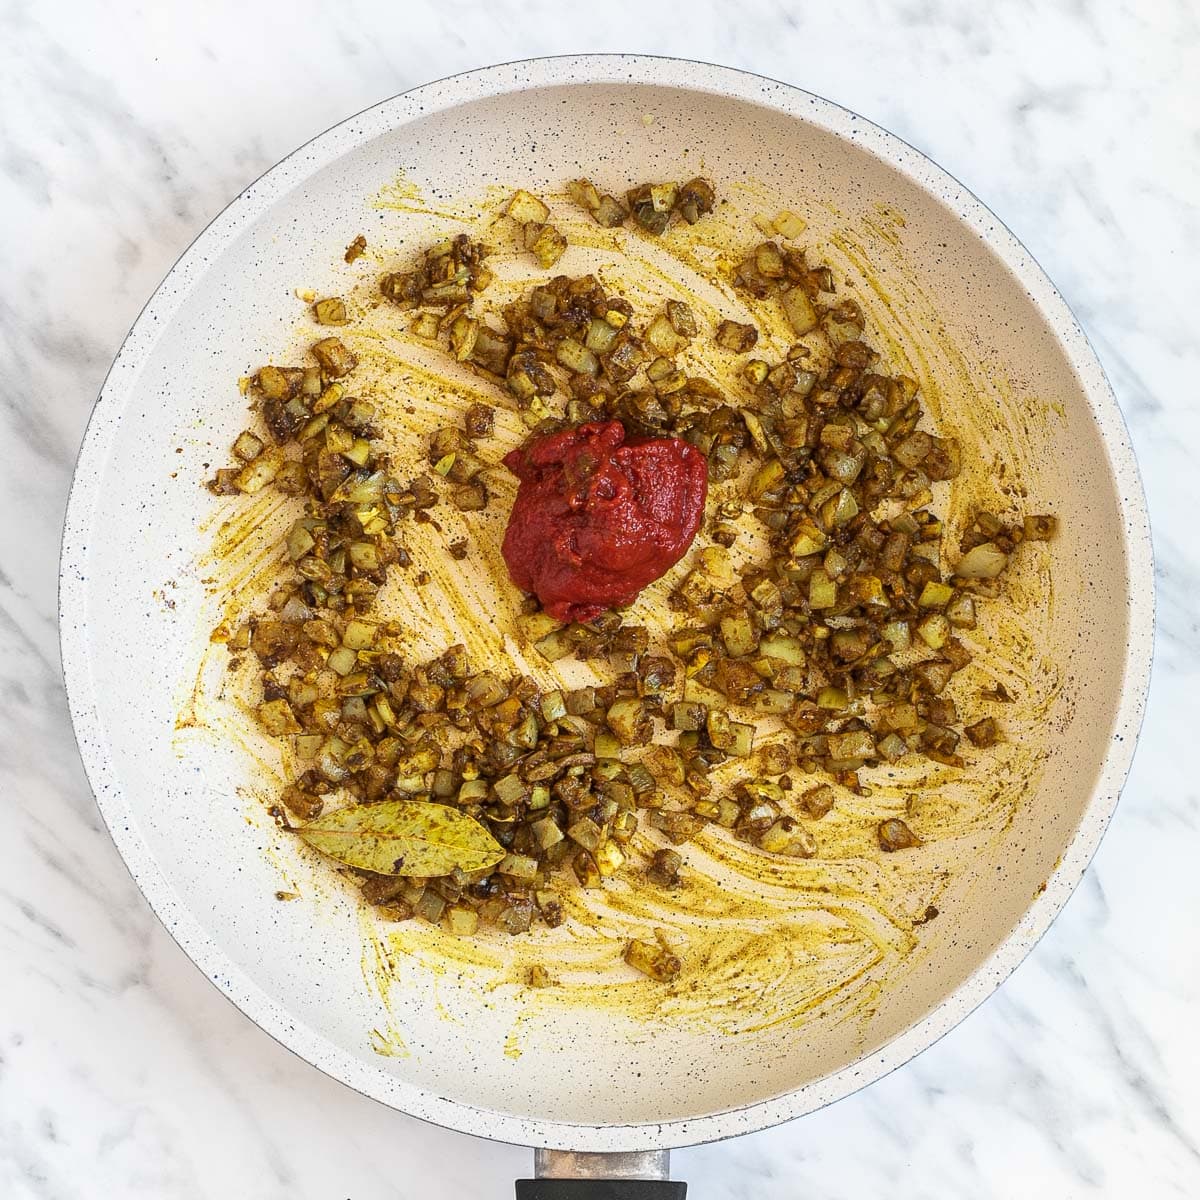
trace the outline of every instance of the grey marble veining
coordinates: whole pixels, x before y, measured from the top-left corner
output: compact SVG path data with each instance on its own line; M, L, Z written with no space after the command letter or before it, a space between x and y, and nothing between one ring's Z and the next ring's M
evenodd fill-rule
M250 180L307 137L372 102L428 79L492 61L579 50L635 50L719 61L782 78L844 103L903 136L956 174L1006 220L1054 277L1094 340L1123 406L1142 464L1155 529L1160 605L1156 673L1143 741L1116 821L1080 890L1040 946L992 1001L919 1059L862 1093L788 1127L673 1156L697 1197L1157 1197L1200 1196L1200 961L1194 926L1200 907L1200 802L1191 757L1200 673L1200 492L1193 456L1200 439L1200 10L1187 0L1089 5L1064 2L979 5L940 0L828 5L695 3L683 21L671 6L615 1L589 8L531 0L316 4L7 4L0 8L0 816L0 1195L8 1198L326 1198L508 1193L509 1179L528 1170L529 1153L425 1127L363 1099L292 1058L228 1005L173 945L140 898L106 836L74 753L59 675L54 611L59 530L74 453L109 361L145 299L189 240Z

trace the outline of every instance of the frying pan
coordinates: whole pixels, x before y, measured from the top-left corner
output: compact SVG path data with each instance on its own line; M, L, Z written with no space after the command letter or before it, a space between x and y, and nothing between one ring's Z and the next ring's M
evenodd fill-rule
M668 1148L765 1128L834 1101L907 1061L960 1021L1018 965L1063 905L1089 862L1117 802L1141 719L1150 663L1153 593L1147 514L1126 428L1098 363L1064 301L1015 238L964 188L906 144L848 111L789 86L720 67L646 57L587 56L537 60L470 72L393 98L316 137L250 186L192 244L145 307L111 369L85 435L68 507L61 559L61 638L65 676L80 753L106 823L136 882L181 947L248 1017L307 1061L367 1095L417 1117L469 1133L538 1147L537 1179L519 1185L527 1196L683 1195L665 1179ZM462 195L492 186L552 189L585 172L607 187L705 172L737 208L802 211L813 243L922 354L914 368L937 416L957 428L981 465L972 483L1059 517L1062 533L1019 590L1000 668L1037 695L1041 708L1014 710L1015 745L975 773L976 794L1000 814L980 837L965 829L912 853L947 881L936 922L890 919L877 927L879 964L839 982L844 1004L811 1004L786 1019L744 1020L825 959L797 951L746 990L698 1006L625 1003L641 985L605 978L595 990L613 1003L537 1006L526 991L420 930L395 954L367 926L352 893L273 828L260 802L264 747L205 735L197 711L220 602L210 558L215 501L199 489L246 419L232 382L280 349L297 321L296 287L337 290L342 250L358 231L393 254L414 251ZM806 913L806 930L852 929L876 919L849 905L841 913ZM381 965L400 983L389 991L368 985ZM863 878L886 878L869 855L853 864Z

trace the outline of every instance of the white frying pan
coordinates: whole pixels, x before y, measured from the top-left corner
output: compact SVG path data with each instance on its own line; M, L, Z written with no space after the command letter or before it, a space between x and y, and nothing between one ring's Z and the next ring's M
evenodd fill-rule
M461 75L391 99L317 137L250 186L191 246L146 306L111 369L80 454L65 527L61 573L62 654L79 749L112 837L153 908L186 952L251 1019L313 1065L392 1107L459 1131L539 1147L538 1175L665 1180L668 1148L760 1129L827 1105L907 1061L960 1021L1014 969L1060 910L1098 845L1129 767L1149 675L1153 605L1150 541L1143 496L1124 424L1099 365L1064 301L1014 237L965 189L906 144L843 109L789 86L714 66L651 58L591 56L530 61ZM699 1002L652 1001L620 964L597 980L598 1005L540 1000L504 974L519 939L462 951L434 929L407 928L399 942L362 915L350 889L273 827L260 800L270 749L209 735L201 705L220 688L207 639L221 608L207 555L224 508L199 489L247 418L232 381L290 344L302 286L329 293L345 285L341 251L361 231L374 252L412 253L462 197L491 185L551 190L584 172L608 189L702 171L746 213L798 209L838 276L884 281L867 299L902 323L930 404L979 453L964 487L998 488L1015 477L1033 510L1057 513L1062 535L1017 584L1014 620L994 677L1017 682L1013 745L974 768L973 798L993 815L914 852L921 881L942 878L938 919L919 925L901 893L885 919L859 905L800 915L828 954L797 955L741 993L716 971L693 980ZM867 856L824 869L854 871L866 891L896 884L896 867ZM831 975L826 1000L772 1009L791 982ZM866 931L878 951L860 972L834 956ZM547 1179L524 1185L527 1197L600 1194ZM637 1195L681 1195L682 1185L628 1184Z

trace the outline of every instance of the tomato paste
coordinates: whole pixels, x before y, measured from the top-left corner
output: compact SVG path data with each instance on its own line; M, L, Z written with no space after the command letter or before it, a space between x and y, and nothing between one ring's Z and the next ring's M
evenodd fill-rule
M610 607L630 604L644 587L660 577L684 555L702 522L707 489L707 463L701 452L677 437L657 437L626 440L626 431L619 421L590 423L534 439L505 456L504 463L521 481L501 549L513 581L521 590L536 595L547 613L562 621L588 621Z

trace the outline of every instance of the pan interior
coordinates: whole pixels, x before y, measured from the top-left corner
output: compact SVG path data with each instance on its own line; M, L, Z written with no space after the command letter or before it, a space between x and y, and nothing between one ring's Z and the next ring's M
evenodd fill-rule
M1127 551L1109 457L1085 393L1056 336L1020 283L953 210L853 141L753 101L667 86L615 82L534 87L427 113L350 147L276 199L190 279L126 389L120 420L86 462L99 475L82 554L87 606L81 618L104 755L116 784L99 795L171 883L171 914L213 941L248 987L241 1001L253 1017L270 1007L290 1014L290 1044L380 1098L419 1111L422 1094L539 1123L622 1125L686 1121L808 1088L811 1108L825 1099L820 1082L906 1031L965 981L1021 922L1087 812L1116 720L1127 635ZM500 940L469 947L415 924L392 930L362 916L350 889L275 829L261 801L278 766L267 743L227 736L232 697L208 635L223 613L222 568L207 555L236 512L200 489L247 419L235 380L295 344L299 287L331 295L347 288L343 249L360 232L384 262L414 253L495 186L554 191L584 173L606 190L704 172L743 217L793 208L810 222L804 242L829 263L908 360L943 428L963 439L969 468L948 503L951 519L986 501L1059 516L1062 532L1050 551L1031 554L1018 570L1010 602L996 601L995 646L968 683L1007 682L1017 699L1002 721L1012 736L994 755L975 755L964 779L937 782L922 802L940 834L908 859L861 850L803 865L804 879L775 877L771 902L759 916L735 876L722 877L681 935L686 943L704 921L726 923L731 936L677 994L592 963L566 933L538 935L535 952L563 956L569 996L528 990L517 981L524 948ZM236 532L245 586L272 554L280 513L259 506ZM671 921L613 901L612 959L628 931ZM902 775L846 815L869 831L875 805L902 803ZM412 385L418 424L436 397ZM480 604L501 589L483 578ZM918 923L936 900L937 919Z

